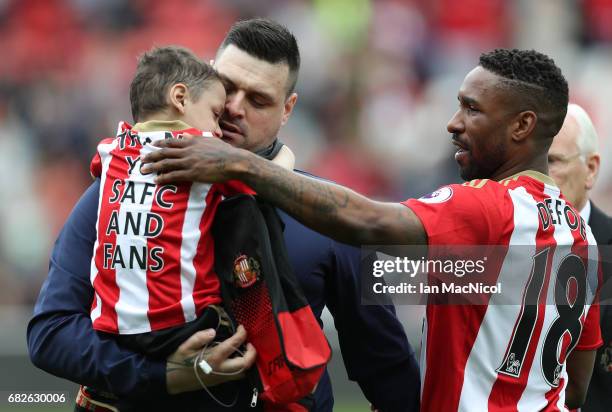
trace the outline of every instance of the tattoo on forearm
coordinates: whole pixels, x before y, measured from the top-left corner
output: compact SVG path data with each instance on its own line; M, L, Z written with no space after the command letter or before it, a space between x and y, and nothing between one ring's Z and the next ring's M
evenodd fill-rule
M279 205L290 213L303 217L307 217L313 214L320 215L335 216L350 206L350 195L341 190L336 191L332 185L305 179L297 178L285 170L266 163L260 164L251 164L251 175L268 177L260 182L256 180L249 182L259 194Z

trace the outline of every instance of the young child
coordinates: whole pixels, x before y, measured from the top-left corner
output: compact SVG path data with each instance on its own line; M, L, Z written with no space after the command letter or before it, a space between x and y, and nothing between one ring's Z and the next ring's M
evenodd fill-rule
M192 183L159 186L154 183L155 175L140 173L141 157L156 149L151 143L161 139L181 138L183 134L201 135L205 138L218 138L222 135L218 121L224 109L226 93L215 70L186 49L171 46L153 49L142 56L130 88L130 97L134 126L120 122L116 138L102 140L91 166L92 175L101 178L97 235L91 267L91 281L95 291L91 314L94 329L115 335L121 344L163 360L196 331L209 328L217 329L217 338L222 340L232 334L231 324L221 307L220 284L214 272L214 249L210 229L217 206L223 197L239 193L252 193L249 188L238 182L215 185Z
M224 109L226 97L225 90L216 71L184 48L172 46L154 49L141 57L129 91L135 126L120 122L116 137L102 140L91 165L92 176L101 178L96 240L91 266L91 281L95 291L91 311L91 317L94 329L112 336L122 345L158 359L166 359L184 341L198 331L211 328L216 330L216 340L223 341L236 332L229 317L221 305L220 282L214 270L214 247L212 225L218 205L223 198L242 193L255 194L250 188L238 181L220 184L186 183L174 185L155 185L155 174L142 174L141 157L157 149L152 143L162 139L180 139L185 134L200 135L204 138L218 138L222 136L219 119ZM287 168L293 169L294 155L286 146L282 146L273 161ZM253 387L253 400L257 398L257 390Z

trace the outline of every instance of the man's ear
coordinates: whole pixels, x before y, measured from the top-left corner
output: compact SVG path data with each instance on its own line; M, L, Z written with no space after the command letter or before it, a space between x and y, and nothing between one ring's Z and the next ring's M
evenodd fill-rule
M285 101L284 106L284 110L282 118L281 125L285 125L289 119L290 116L297 101L298 96L297 93L293 92Z
M585 164L587 168L587 172L585 182L585 188L588 190L592 189L596 181L598 175L600 164L600 156L597 152L588 156L585 161Z
M181 114L185 114L185 106L188 99L188 93L186 85L182 83L176 83L170 88L169 93L170 106Z
M531 135L537 123L537 116L535 112L531 111L524 111L517 114L515 118L511 124L512 129L511 131L512 139L516 142L521 142Z

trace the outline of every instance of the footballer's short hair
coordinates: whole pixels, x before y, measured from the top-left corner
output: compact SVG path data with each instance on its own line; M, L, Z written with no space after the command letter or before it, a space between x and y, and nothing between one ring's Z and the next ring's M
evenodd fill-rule
M143 117L157 112L164 109L168 106L167 93L172 86L179 83L184 84L194 100L198 100L208 82L220 79L216 71L208 64L200 59L191 51L186 48L178 46L155 47L140 56L135 74L130 87L130 99L132 115L135 122L140 121Z
M550 57L534 50L502 49L496 49L490 52L481 54L478 64L485 69L501 77L500 86L515 96L515 101L521 110L533 110L538 117L536 132L540 136L552 139L561 129L567 110L569 95L568 84L560 69Z
M300 54L296 39L292 33L284 26L272 20L261 18L255 18L253 19L239 21L232 25L221 45L219 49L219 53L228 46L233 45L252 56L272 64L280 63L284 63L288 65L289 71L287 90L287 97L294 91L297 81L300 65Z

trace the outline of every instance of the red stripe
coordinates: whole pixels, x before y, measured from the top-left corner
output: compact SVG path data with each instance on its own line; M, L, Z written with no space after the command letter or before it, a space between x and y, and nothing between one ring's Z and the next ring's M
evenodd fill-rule
M171 203L172 207L164 208L158 202L154 201L150 212L160 216L164 226L160 234L155 237L149 238L147 242L148 251L150 255L157 247L163 249L160 255L163 262L163 268L158 271L150 270L155 266L155 262L150 260L147 270L147 286L149 294L149 309L147 313L152 330L157 330L184 323L185 319L181 303L182 292L181 287L181 264L180 257L182 241L182 232L191 184L175 185L170 191L167 186L156 186L155 197L162 191L161 198L163 202Z
M463 384L466 363L487 308L485 305L469 307L465 306L438 306L428 305L426 312L428 325L427 336L426 370L424 378L421 411L457 410ZM440 396L440 388L444 388L445 396ZM459 336L463 336L460 341L455 340Z
M487 309L488 299L480 305L427 305L426 312L428 326L426 340L426 366L421 403L421 411L428 411L457 410L459 404L467 361L479 331ZM494 244L502 246L508 245L514 228L514 222L510 221L508 225L496 227L491 230L492 236L503 233L498 239L493 239ZM506 255L499 256L495 254L487 261L487 273L497 278ZM507 216L513 216L512 201L506 201L508 208L502 215ZM496 225L504 222L491 222ZM509 196L506 191L504 196Z
M96 309L97 305L97 299L94 294L94 298L92 302L90 311L92 312Z
M194 260L194 265L196 272L196 278L194 284L194 291L193 296L196 314L199 316L206 307L212 304L217 304L221 303L220 288L220 283L214 271L214 243L211 231L211 226L218 206L221 200L217 185L213 185L209 190L206 197L206 207L199 226L201 235Z
M123 151L118 146L109 153L112 157L105 179L101 201L104 207L100 207L98 223L98 247L95 253L95 262L98 273L94 281L93 286L101 300L101 316L93 322L93 327L98 330L114 333L118 333L118 324L115 306L119 298L120 291L116 281L116 271L112 268L104 269L104 243L113 245L113 252L116 245L116 233L112 232L106 236L106 231L113 211L119 213L121 205L118 201L112 204L108 202L112 195L112 185L117 180L124 181L128 176L128 168L125 156L137 156L140 148L127 146Z

